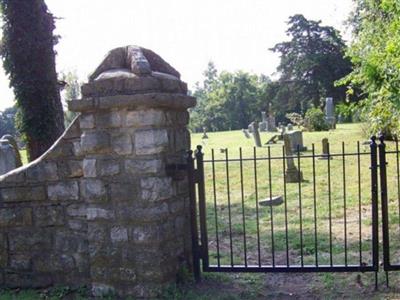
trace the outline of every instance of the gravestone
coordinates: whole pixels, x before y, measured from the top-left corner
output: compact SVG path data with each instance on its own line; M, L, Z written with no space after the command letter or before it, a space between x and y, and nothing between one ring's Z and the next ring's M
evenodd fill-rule
M262 147L260 135L259 130L258 122L257 121L253 121L251 125L252 129L252 133L254 140L256 148L257 147Z
M242 129L242 131L244 135L247 139L250 139L251 138L249 133L247 129Z
M1 136L1 140L8 140L11 146L13 146L15 150L16 156L16 166L17 168L21 166L22 166L22 162L20 154L18 145L15 139L12 135L8 134L7 134L2 137Z
M203 134L202 139L208 139L208 137L206 127L203 127Z
M275 135L271 137L265 144L266 145L275 144L279 141L280 135Z
M15 148L11 145L9 141L5 139L1 139L0 142L0 175L7 173L12 170L16 168L17 168L17 163L16 152Z
M289 183L294 183L303 181L303 175L301 171L299 171L295 165L293 157L293 153L292 151L290 138L288 134L284 134L283 136L285 152L286 160L286 168L285 172L286 182Z
M289 131L293 131L293 126L290 122L287 126L287 130Z
M249 133L253 133L253 122L249 124L247 130Z
M330 157L329 154L329 143L328 138L323 138L322 141L322 157L321 157L318 159L324 160L328 159L332 159L331 155Z
M259 201L259 205L262 206L278 206L282 204L283 204L283 197L281 196L274 196L271 198L264 199Z
M277 130L276 126L276 122L275 117L272 111L271 110L271 105L270 108L269 114L267 120L267 131L270 132L276 132Z
M289 138L291 147L291 151L295 153L298 151L300 152L307 151L307 146L306 148L303 144L303 135L302 131L296 130L298 131L292 131L287 133L287 134Z
M259 130L262 132L268 131L268 119L266 115L266 113L267 112L263 111L261 112L262 120L259 124Z
M329 125L330 129L335 129L336 127L335 109L334 107L333 98L329 97L327 99L326 97L325 114L325 119L326 121Z

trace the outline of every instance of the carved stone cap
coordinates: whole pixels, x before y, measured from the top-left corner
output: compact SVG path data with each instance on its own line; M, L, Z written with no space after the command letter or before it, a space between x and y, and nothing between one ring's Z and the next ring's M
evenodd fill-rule
M120 95L97 97L88 97L81 100L73 100L68 102L68 107L70 111L81 112L91 112L100 110L121 109L125 108L132 109L136 109L159 108L167 110L184 110L196 106L196 98L182 94L158 93L143 93L145 94L125 95Z
M130 95L153 92L187 94L187 85L180 80L180 74L171 66L158 55L152 51L138 46L126 46L113 49L109 52L101 63L89 77L89 82L82 86L82 94L83 98L121 95Z

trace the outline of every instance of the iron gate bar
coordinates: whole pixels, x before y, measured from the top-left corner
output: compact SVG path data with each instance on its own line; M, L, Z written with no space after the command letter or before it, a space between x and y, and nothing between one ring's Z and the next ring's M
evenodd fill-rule
M193 151L189 150L187 154L187 161L188 183L189 187L190 215L191 234L192 240L192 256L193 272L196 282L200 281L201 275L200 264L199 241L198 237L197 214L197 210L196 208L197 204L195 190L195 180L194 172L195 174L194 166Z
M204 272L239 272L262 273L271 273L275 272L280 273L313 273L336 272L376 272L375 268L374 266L344 265L321 265L317 266L307 265L302 266L300 265L290 265L289 267L285 265L266 266L250 265L246 266L242 265L237 265L233 266L227 265L222 265L219 267L215 265L210 265L203 269Z
M274 156L270 158L272 160L281 160L284 158L290 158L297 159L297 153L296 155L286 156L287 155L278 156ZM366 156L370 156L371 152L365 152L357 153L353 152L355 153L346 153L345 156L359 156L357 155ZM329 153L329 156L333 158L336 157L342 157L342 153ZM223 163L227 161L224 159L216 159L215 158L214 163ZM240 158L231 158L230 157L229 162L240 162ZM270 159L267 157L257 157L256 160L259 161L265 160L269 160ZM303 154L299 157L304 158L311 158L314 156L312 155ZM325 155L321 154L317 154L313 157L318 158L323 158L327 156ZM253 158L243 158L242 161L252 161L255 159ZM210 163L213 161L210 159L204 159L203 162L206 163ZM397 153L394 151L390 151L392 152L386 152L389 153Z
M378 288L378 281L379 259L379 236L378 203L378 178L377 171L378 173L377 154L377 150L376 137L372 135L370 144L371 154L371 187L372 209L372 244L373 248L372 252L373 260L373 266L375 273L375 290L379 289Z
M362 227L361 223L362 217L361 209L362 211L361 198L361 167L360 148L360 143L358 140L357 145L357 153L358 151L357 160L357 166L358 186L358 200L359 216L358 214L359 220L359 260L360 266L362 263L362 257L363 259L362 250Z
M380 135L379 154L379 162L381 185L381 200L382 222L382 232L383 254L383 265L385 271L400 271L400 265L393 265L391 262L390 248L389 221L388 205L387 186L387 168L386 153L395 153L397 157L396 161L398 162L398 152L394 151L386 151L386 146L384 142L384 137ZM398 146L396 141L396 150L398 150ZM398 169L398 163L397 166Z
M285 228L286 248L286 264L289 268L289 250L288 231L288 223L287 204L287 199L286 180L286 172L283 172L284 193L284 200L285 220ZM283 161L283 170L286 170L285 148L284 145L283 147L282 145Z
M327 152L328 150L327 157L328 179L328 192L329 220L329 234L330 260L330 265L333 266L333 254L332 235L332 212L331 193L331 179L330 168L331 170L330 161L331 161L330 156L331 158L330 151L330 144L328 141L327 146Z
M317 220L317 209L316 190L316 179L315 160L315 146L316 145L312 144L312 151L313 155L312 160L312 164L313 184L313 197L314 217L314 238L315 258L315 263L318 268L319 263L318 262L318 239Z
M200 245L202 264L203 262L203 268L209 265L208 242L207 230L206 215L205 191L204 176L204 168L203 159L202 146L199 145L195 154L196 160L197 171L199 178L198 186L199 208L200 227L201 247Z

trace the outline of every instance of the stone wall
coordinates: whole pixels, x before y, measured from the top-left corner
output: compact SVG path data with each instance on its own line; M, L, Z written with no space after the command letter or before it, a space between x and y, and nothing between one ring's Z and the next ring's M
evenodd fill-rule
M190 146L190 135L186 127L189 120L187 109L195 105L195 99L186 95L186 86L178 78L154 73L145 76L127 75L123 71L90 82L82 88L83 99L70 101L69 109L81 113L50 150L36 161L0 177L0 285L8 287L43 287L55 284L76 286L89 285L94 295L116 293L122 296L153 297L163 285L174 281L181 268L190 266L190 238L188 188L186 176L174 176L166 171L169 164L185 163L185 154Z

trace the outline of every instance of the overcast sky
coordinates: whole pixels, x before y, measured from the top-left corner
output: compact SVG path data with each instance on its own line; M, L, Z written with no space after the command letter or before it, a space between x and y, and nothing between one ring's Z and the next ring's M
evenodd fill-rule
M138 45L154 50L181 73L183 79L192 87L196 81L202 81L202 73L211 59L219 70L233 71L241 69L252 73L271 75L276 69L279 58L268 50L277 43L287 39L285 33L288 17L300 13L309 19L322 20L322 24L333 26L340 30L344 30L343 23L352 8L351 0L200 0L70 0L66 1L54 0L45 0L53 15L58 16L56 33L62 36L57 47L57 71L76 71L82 81L86 81L88 74L94 70L108 50L123 45ZM0 110L13 105L13 93L8 87L8 80L0 67Z

